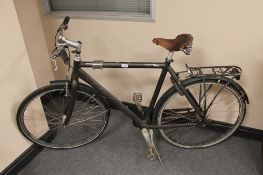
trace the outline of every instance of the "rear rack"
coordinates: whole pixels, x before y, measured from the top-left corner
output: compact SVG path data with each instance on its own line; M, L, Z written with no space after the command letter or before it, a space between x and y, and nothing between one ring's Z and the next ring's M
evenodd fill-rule
M218 66L200 67L189 67L186 63L187 72L188 72L190 77L195 77L212 76L222 76L234 78L238 80L240 79L241 74L242 70L240 67L231 65L232 66Z

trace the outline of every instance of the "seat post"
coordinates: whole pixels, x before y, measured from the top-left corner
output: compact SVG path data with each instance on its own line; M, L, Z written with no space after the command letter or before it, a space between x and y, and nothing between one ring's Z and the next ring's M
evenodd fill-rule
M168 61L173 61L173 59L174 51L170 51L167 56L166 59Z

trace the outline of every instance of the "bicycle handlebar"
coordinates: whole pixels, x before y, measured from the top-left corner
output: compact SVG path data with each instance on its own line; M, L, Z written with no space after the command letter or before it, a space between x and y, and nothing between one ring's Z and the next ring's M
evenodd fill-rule
M69 57L64 49L70 47L74 48L76 52L74 53L79 54L81 53L81 47L82 43L79 41L76 42L69 40L64 37L63 32L68 29L68 25L70 18L69 16L66 16L63 21L62 23L57 30L58 40L54 41L57 43L55 43L56 47L52 53L50 57L50 58L54 60L55 58L60 56L62 58L65 63L69 61Z
M64 25L68 25L70 18L69 16L66 16L64 19L63 23Z
M58 46L63 47L67 46L75 48L77 52L80 52L81 50L81 44L83 44L79 41L75 42L70 40L68 40L63 36L59 36L59 39L57 44Z
M63 21L63 22L60 26L58 30L60 32L59 35L57 43L58 46L63 47L67 46L72 47L76 49L76 51L80 53L81 49L81 44L83 44L79 41L75 42L70 40L67 40L63 35L63 31L68 29L68 25L70 18L69 16L66 16Z
M66 16L63 21L62 23L57 30L57 33L62 32L64 31L62 30L67 30L68 29L68 25L70 18L69 16Z

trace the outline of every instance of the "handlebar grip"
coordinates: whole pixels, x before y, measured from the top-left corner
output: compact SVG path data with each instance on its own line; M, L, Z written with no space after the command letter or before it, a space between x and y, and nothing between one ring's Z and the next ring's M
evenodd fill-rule
M64 18L63 25L68 25L70 18L71 17L67 16Z
M59 27L57 30L57 34L61 29L67 30L68 29L68 25L70 18L69 16L66 16L63 21L63 22Z

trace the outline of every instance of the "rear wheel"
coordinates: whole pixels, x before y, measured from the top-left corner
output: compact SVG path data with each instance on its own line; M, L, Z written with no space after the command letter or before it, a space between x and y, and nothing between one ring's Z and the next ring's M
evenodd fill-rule
M197 78L183 83L185 87L189 90L197 102L204 112L204 116L199 117L185 96L181 96L174 88L169 89L160 100L159 106L157 112L156 121L158 125L177 124L179 125L177 127L159 130L164 139L173 145L185 148L200 148L214 145L228 138L241 124L245 115L246 105L244 98L245 94L241 94L232 84L224 80L210 78L204 79Z
M94 140L102 133L106 126L108 121L108 109L104 102L99 98L89 89L81 87L77 88L75 105L74 107L72 116L67 126L63 126L66 117L65 112L69 98L66 92L66 89L64 85L51 85L38 89L30 94L21 104L17 113L17 123L19 128L23 135L31 141L42 146L52 148L59 148L61 149L78 147L86 144Z

